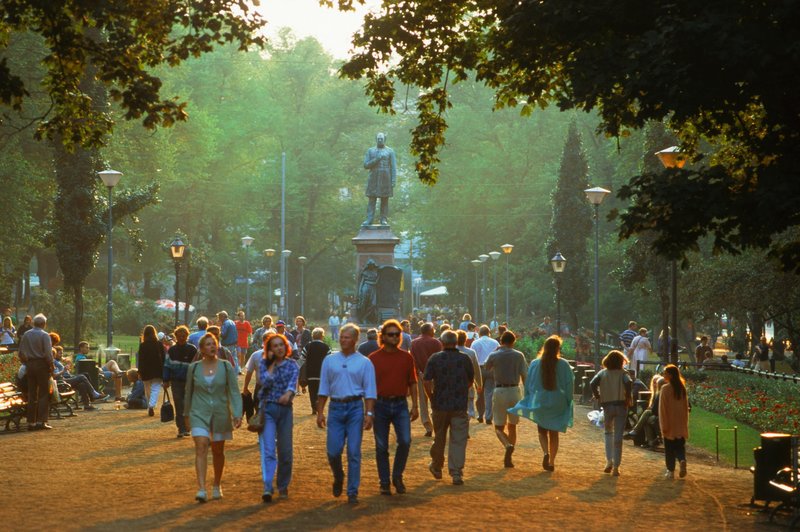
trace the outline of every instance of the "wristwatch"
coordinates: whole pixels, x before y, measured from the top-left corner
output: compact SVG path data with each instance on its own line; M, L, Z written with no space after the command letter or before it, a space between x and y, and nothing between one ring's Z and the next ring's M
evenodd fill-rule
M374 412L368 411L365 415L370 417L374 417Z

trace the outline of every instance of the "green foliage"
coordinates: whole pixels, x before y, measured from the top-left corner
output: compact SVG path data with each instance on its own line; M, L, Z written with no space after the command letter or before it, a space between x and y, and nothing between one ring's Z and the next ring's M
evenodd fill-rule
M46 68L41 81L31 82L5 57L0 57L0 104L22 114L24 106L35 92L44 90L52 102L52 110L35 119L37 137L61 141L65 146L97 148L105 144L107 134L113 130L114 121L106 108L97 105L91 92L86 90L87 71L94 70L89 76L107 88L111 100L119 105L126 120L139 119L148 130L186 120L185 102L161 95L162 81L152 70L161 65L175 66L188 59L211 51L215 46L233 43L242 51L254 46L263 46L265 39L259 31L265 23L252 5L236 0L218 0L199 2L188 0L165 2L153 0L133 0L121 3L102 3L86 0L73 0L48 4L46 8L36 1L16 0L0 3L0 34L4 37L29 32L41 35L44 51L38 58Z
M536 358L543 345L546 338L542 336L534 338L526 336L518 339L515 345L515 349L521 351L525 356L528 363ZM574 359L576 354L575 347L575 341L571 338L563 338L561 353L562 357L569 359Z
M554 274L554 284L560 283L561 304L569 317L569 322L574 332L578 330L578 312L590 299L590 278L589 255L587 247L592 228L592 209L584 196L584 190L589 188L588 177L588 167L583 151L576 123L572 121L565 143L556 187L552 194L552 216L549 235L542 263L546 263L560 251L567 260L566 269L560 274Z
M6 354L0 354L0 383L10 382L14 384L20 365L20 361L16 353L10 353Z
M61 335L63 344L71 346L78 345L71 334L74 330L75 302L73 292L68 290L58 290L52 293L39 289L33 289L32 307L47 316L48 322L47 331L56 331ZM81 326L77 341L93 339L96 335L102 336L105 330L106 296L94 289L86 289L83 294L84 318L81 322Z
M422 96L436 91L436 108L420 107L412 141L421 151L416 167L419 178L427 183L436 180L437 155L445 144L444 132L449 126L442 112L451 104L449 80L459 83L472 76L493 90L495 108L520 106L522 115L554 103L560 109L596 110L600 118L598 131L620 139L651 121L667 120L697 165L686 171L643 173L620 190L620 197L633 203L621 218L620 235L624 238L647 231L654 232L653 246L661 255L683 258L706 235L712 236L715 251L737 252L750 247L769 248L787 269L797 271L800 260L800 237L778 243L773 236L798 225L798 200L796 147L800 138L799 103L791 94L799 76L793 60L796 51L785 44L798 42L800 8L794 1L775 4L751 0L696 2L687 0L665 3L572 0L557 2L462 1L417 0L397 9L394 0L384 0L376 14L368 15L353 41L355 52L341 70L344 77L366 79L371 103L385 111L392 110L395 98L394 81L418 88ZM338 0L341 10L352 7L352 0Z

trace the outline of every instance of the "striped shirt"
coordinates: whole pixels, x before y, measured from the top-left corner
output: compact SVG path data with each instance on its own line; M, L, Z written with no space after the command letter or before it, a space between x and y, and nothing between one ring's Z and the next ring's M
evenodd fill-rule
M627 329L619 335L620 341L624 344L626 348L630 348L631 344L633 340L638 334L637 332L631 329Z

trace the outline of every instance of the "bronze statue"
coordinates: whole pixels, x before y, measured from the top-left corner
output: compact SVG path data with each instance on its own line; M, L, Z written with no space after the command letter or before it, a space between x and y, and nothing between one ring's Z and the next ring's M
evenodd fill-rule
M364 168L369 170L369 176L366 189L366 195L369 199L367 217L362 226L368 226L373 224L377 199L381 198L380 215L380 225L388 226L388 206L389 198L393 196L393 189L396 183L396 159L394 150L385 145L385 133L377 133L376 138L376 147L369 148L365 156Z

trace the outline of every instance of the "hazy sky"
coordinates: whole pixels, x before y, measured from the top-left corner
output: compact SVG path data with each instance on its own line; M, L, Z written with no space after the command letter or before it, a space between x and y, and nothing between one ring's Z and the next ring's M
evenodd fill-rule
M336 58L345 58L350 47L351 36L361 25L363 15L369 8L380 5L380 0L367 0L366 7L359 6L356 12L350 12L344 13L337 10L321 7L317 0L262 0L260 9L268 22L268 34L273 35L282 27L291 27L298 38L312 36L321 42L324 48Z

